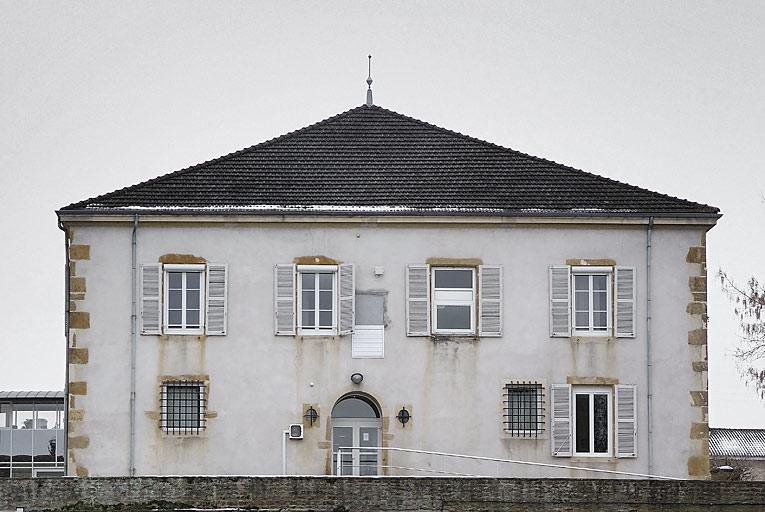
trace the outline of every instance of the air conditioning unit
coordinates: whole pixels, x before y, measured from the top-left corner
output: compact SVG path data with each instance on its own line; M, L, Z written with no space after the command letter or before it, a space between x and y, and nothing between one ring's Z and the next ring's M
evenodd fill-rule
M291 424L289 428L289 439L296 440L303 439L303 424Z

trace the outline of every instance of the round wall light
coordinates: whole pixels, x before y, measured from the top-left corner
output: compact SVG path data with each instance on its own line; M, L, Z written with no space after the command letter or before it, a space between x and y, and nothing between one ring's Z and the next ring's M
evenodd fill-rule
M360 373L353 373L350 378L353 383L358 385L359 384L363 381L363 375Z

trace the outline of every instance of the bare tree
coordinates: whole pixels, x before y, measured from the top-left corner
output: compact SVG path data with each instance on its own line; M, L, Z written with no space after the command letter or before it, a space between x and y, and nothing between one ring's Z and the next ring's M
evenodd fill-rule
M739 286L723 271L719 269L718 274L723 289L734 306L734 311L740 324L739 342L734 353L739 370L747 383L753 385L761 398L765 400L765 287L754 277L750 278L745 286Z

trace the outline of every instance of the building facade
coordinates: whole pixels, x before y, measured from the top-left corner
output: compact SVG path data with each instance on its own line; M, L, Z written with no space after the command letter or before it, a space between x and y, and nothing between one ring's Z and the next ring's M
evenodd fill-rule
M718 209L633 187L445 130L373 105L363 106L259 145L125 189L67 206L57 212L66 235L68 279L68 471L70 475L237 474L390 475L457 474L538 477L627 476L421 453L440 452L649 475L707 479L709 472L707 412L705 235L719 217Z

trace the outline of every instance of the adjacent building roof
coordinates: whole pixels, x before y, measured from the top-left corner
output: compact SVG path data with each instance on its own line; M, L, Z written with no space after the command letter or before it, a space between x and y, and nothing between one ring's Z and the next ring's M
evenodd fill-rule
M44 400L57 399L64 400L64 391L0 391L0 401L9 400Z
M709 441L710 457L753 458L765 458L765 429L740 429L718 428L709 428Z
M663 216L718 217L717 208L642 189L444 129L377 106L363 105L307 127L239 151L126 188L66 206L61 213L122 213L126 212L185 213L294 213L430 215L464 215Z

